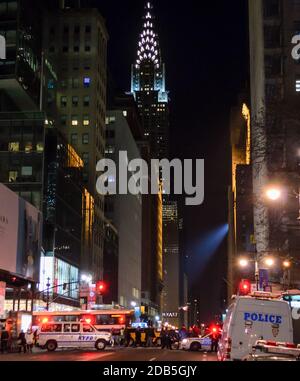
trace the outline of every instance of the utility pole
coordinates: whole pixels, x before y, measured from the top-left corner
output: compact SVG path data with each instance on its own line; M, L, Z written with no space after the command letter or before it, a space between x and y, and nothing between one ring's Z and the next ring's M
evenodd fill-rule
M50 298L50 277L48 277L47 280L47 285L46 283L47 289L46 305L46 309L47 311L49 310Z
M197 307L198 301L196 298L194 301L194 325L197 325Z

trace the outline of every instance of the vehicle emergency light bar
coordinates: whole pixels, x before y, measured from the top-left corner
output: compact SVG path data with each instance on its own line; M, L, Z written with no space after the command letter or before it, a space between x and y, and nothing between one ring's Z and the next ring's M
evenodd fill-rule
M296 346L295 344L290 343L274 342L263 340L258 340L253 348L254 349L256 349L260 350L265 353L272 354L276 354L291 355L295 357L300 359L300 345Z

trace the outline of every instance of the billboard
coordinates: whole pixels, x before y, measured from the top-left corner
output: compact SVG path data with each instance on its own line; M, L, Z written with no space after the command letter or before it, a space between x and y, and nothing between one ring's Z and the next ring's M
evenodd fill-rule
M39 264L41 252L42 228L42 216L39 210L24 200L19 197L13 192L2 184L0 184L0 270L4 270L35 281L39 281Z

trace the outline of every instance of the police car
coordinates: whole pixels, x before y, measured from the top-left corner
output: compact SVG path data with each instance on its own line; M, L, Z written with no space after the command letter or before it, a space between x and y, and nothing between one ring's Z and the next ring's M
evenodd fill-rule
M204 351L209 351L211 350L212 342L211 338L208 336L204 337L196 337L186 338L181 341L180 349L184 350L197 351L203 350Z
M293 331L291 311L288 303L277 299L270 294L257 292L247 296L240 296L235 298L232 304L229 308L223 327L222 335L219 342L218 357L219 361L236 360L242 360L252 352L252 348L258 340L274 341L292 343L293 341Z
M106 346L111 344L111 333L108 332L98 331L90 324L79 322L62 322L56 323L53 323L42 324L38 337L38 346L51 352L56 350L58 348L72 348L105 350Z

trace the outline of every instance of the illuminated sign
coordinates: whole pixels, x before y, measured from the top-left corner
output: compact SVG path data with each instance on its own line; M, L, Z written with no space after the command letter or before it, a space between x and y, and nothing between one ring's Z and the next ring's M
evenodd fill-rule
M293 47L291 55L294 60L299 60L300 58L300 34L293 36L291 43L296 46Z
M165 312L161 314L163 315L162 316L166 318L177 318L178 316L178 312Z

